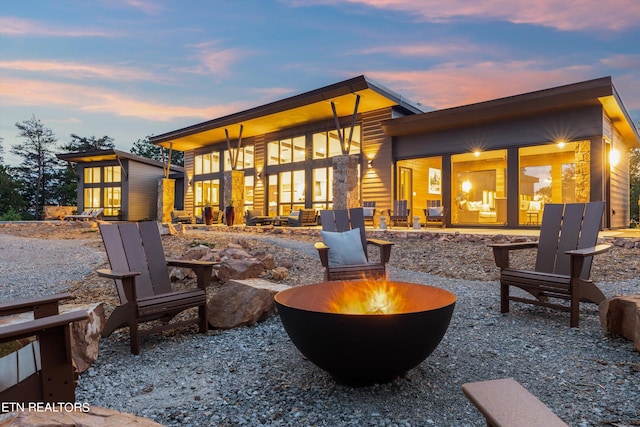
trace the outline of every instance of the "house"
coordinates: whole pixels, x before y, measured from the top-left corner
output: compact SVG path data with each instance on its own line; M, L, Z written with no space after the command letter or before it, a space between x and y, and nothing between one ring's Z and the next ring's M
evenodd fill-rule
M348 80L285 99L153 137L150 142L185 153L184 208L200 217L205 206L223 207L231 197L239 208L261 210L264 214L286 216L291 211L305 208L324 209L333 207L338 177L334 177L334 161L347 153L358 160L347 170L357 175L355 206L367 201L376 201L376 209L386 212L393 207L393 200L406 199L413 215L422 215L428 201L439 201L446 209L445 222L449 225L495 227L538 226L546 203L605 200L608 207L603 227L623 227L629 224L629 190L628 149L640 147L640 137L609 77L443 110L423 112L420 106L363 76Z
M78 177L77 198L77 208L79 212L93 208L104 208L103 215L105 220L118 220L135 221L157 219L158 189L158 181L165 177L165 165L160 162L115 149L108 149L88 152L64 153L55 155L61 160L67 161ZM183 190L184 168L172 165L170 178L176 179L175 209L183 209L182 203L184 199Z

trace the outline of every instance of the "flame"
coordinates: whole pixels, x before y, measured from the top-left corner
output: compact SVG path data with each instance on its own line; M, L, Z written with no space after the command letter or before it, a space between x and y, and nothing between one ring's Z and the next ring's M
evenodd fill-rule
M344 283L339 292L331 298L328 309L332 312L344 314L390 314L402 312L406 302L406 298L402 295L401 288L385 280L376 281L371 280L367 281L363 281Z

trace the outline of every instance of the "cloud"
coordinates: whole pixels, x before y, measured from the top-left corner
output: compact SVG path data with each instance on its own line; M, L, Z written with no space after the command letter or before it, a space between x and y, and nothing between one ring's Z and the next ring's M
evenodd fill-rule
M499 0L472 1L466 0L450 0L446 1L424 0L346 0L349 2L377 8L399 11L413 15L430 22L451 22L478 18L488 20L497 19L519 24L529 24L549 27L565 31L619 31L636 26L640 10L640 2L636 0L567 0L560 2L556 0L531 0L527 1ZM300 6L315 4L330 4L345 8L344 1L330 0L317 0L304 2L293 1L293 5Z
M232 66L238 61L252 54L245 49L235 48L218 48L218 41L207 41L201 43L190 45L189 47L196 51L191 58L198 63L194 66L178 67L174 71L195 74L206 75L227 76Z
M12 17L0 17L0 35L9 36L30 36L65 37L99 37L108 38L121 37L123 34L117 31L98 29L79 29L49 25L42 22Z
M478 52L478 47L466 42L454 43L415 44L379 46L360 50L351 54L387 54L396 56L417 57L439 57L455 55L461 53Z
M167 79L166 77L155 74L148 71L130 67L125 67L97 64L84 64L72 62L16 60L14 61L0 61L0 69L24 72L38 72L45 73L50 76L57 75L72 79L83 79L96 78L108 80L123 81L153 81L157 83Z
M196 106L188 106L174 105L149 99L139 100L128 94L117 92L111 89L99 88L88 86L59 83L53 83L34 80L5 78L0 81L0 91L3 95L3 106L55 106L68 109L71 116L80 112L105 113L125 117L131 117L154 121L167 121L182 118L205 119L226 115L248 107L242 103L229 103L224 105Z
M593 69L588 66L575 66L545 70L540 64L533 61L512 61L510 62L485 62L474 64L444 63L432 69L426 70L403 72L368 71L367 75L404 95L413 101L433 109L440 109L453 107L505 97L571 83L592 78Z

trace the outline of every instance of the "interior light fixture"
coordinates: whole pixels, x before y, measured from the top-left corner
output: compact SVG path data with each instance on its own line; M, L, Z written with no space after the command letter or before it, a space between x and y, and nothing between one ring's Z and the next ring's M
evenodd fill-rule
M467 180L462 183L462 188L463 192L469 192L471 189L472 185L470 181Z
M565 141L558 141L557 144L558 148L562 149L563 148L565 147L566 143Z
M481 151L476 149L476 150L473 151L473 153L475 157L479 157L481 153Z

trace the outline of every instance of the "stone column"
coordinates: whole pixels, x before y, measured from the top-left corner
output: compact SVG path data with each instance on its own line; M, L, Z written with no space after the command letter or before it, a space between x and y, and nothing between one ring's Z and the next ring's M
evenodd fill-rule
M235 213L234 224L240 224L244 223L244 183L245 173L241 170L233 170L231 171L225 171L224 175L223 192L225 208L229 205L230 201L233 201L233 205L235 209Z
M576 142L575 149L575 202L590 202L590 191L591 173L590 169L591 153L591 145L589 141Z
M158 180L157 219L158 222L167 223L171 223L171 213L174 208L175 194L175 179L162 178Z
M359 166L359 155L342 155L333 158L333 205L334 209L348 209L360 206Z

